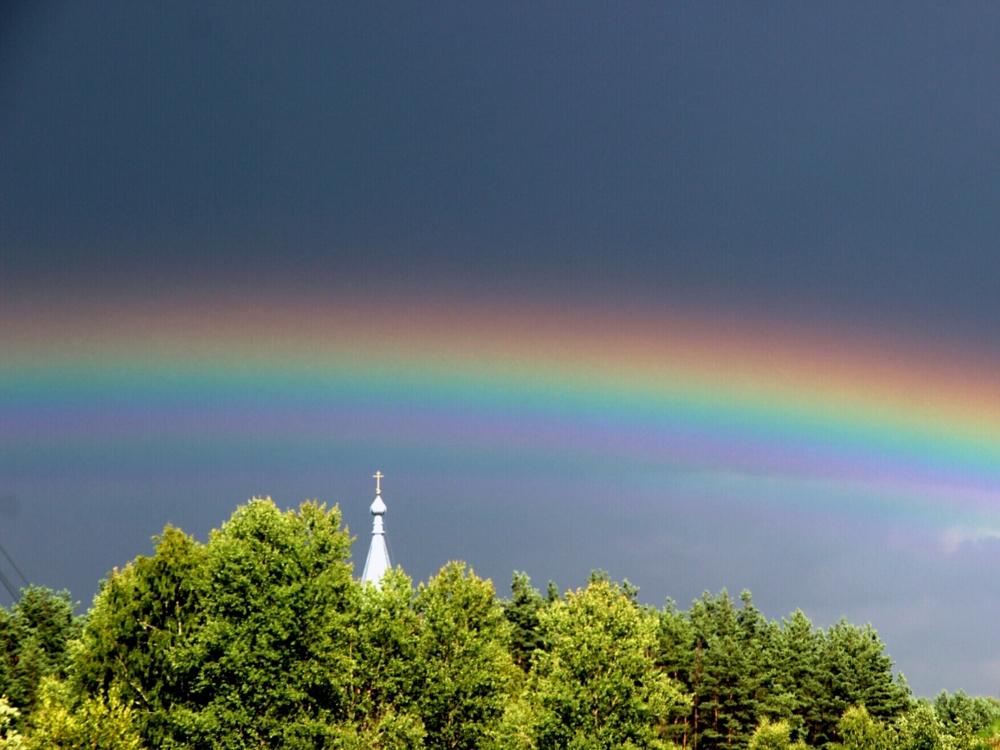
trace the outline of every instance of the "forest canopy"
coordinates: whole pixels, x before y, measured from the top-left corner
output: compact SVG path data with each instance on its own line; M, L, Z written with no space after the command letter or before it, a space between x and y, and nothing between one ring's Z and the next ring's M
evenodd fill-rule
M914 698L873 627L840 623L817 629L800 610L780 622L767 621L746 591L737 598L706 593L683 612L671 600L660 610L639 604L636 587L596 570L580 588L562 591L550 582L544 596L523 572L515 572L507 599L463 563L453 561L418 586L400 569L388 572L378 587L356 581L350 561L350 540L337 509L310 502L283 512L269 500L256 499L241 507L203 544L169 525L155 541L155 553L110 572L86 615L75 616L70 594L31 586L9 610L0 610L0 748L210 749L287 748L486 750L657 748L726 749L983 750L1000 747L1000 701L944 692L932 701Z

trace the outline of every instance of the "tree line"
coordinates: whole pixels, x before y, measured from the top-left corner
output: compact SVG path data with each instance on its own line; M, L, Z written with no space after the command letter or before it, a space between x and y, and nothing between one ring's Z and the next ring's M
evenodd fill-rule
M388 572L378 588L353 579L349 539L338 510L310 502L283 512L269 500L252 500L201 543L170 526L156 539L155 553L109 573L86 616L76 617L69 594L30 586L10 609L0 611L0 748L209 749L519 750L669 748L700 750L890 750L983 750L1000 747L1000 701L944 692L934 700L916 699L893 666L874 628L841 623L818 629L799 611L779 623L764 619L746 592L739 597L706 594L683 612L670 600L661 611L638 603L636 586L598 571L579 589L562 592L551 582L543 595L524 573L514 573L509 598L499 599L492 585L461 563L452 563L417 587L400 569Z

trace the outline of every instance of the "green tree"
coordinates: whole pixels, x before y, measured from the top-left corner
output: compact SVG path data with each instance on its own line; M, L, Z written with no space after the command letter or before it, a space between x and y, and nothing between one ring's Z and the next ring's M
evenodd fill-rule
M543 649L547 645L540 628L540 613L548 604L538 591L531 586L530 578L526 573L514 571L511 587L512 598L503 604L504 616L510 624L510 650L515 663L526 672L530 671L533 655L536 649Z
M869 626L859 628L842 621L825 631L815 628L801 611L779 624L767 622L753 604L748 591L741 594L742 608L724 591L715 597L707 592L686 612L679 612L672 601L660 612L656 662L693 695L693 708L689 716L676 718L670 734L681 744L697 750L746 747L755 727L763 720L788 722L791 740L799 739L817 748L839 740L838 724L847 708L863 703L873 717L891 721L908 709L913 701L903 679L893 678L892 663L874 629Z
M190 646L205 618L205 604L209 583L204 546L169 525L156 540L155 556L139 556L122 570L115 569L104 582L90 612L75 659L75 678L78 690L91 695L108 695L113 688L118 690L122 698L141 707L136 720L148 742L157 747L178 729L174 725L177 714L186 715L188 697L198 668L189 655Z
M24 743L25 750L141 750L142 744L135 722L135 712L121 697L117 689L112 689L108 697L78 697L69 685L47 676L39 687L39 706L31 717L29 731Z
M340 747L373 750L393 748L405 749L422 747L426 731L419 715L419 702L424 682L418 656L421 621L413 606L414 593L411 581L400 569L386 572L378 588L370 584L362 587L360 608L351 640L350 650L353 656L352 671L346 683L347 703Z
M751 736L748 743L748 750L806 750L806 746L802 741L791 741L791 727L787 721L772 722L764 718Z
M24 746L24 739L18 730L20 723L20 712L10 704L6 696L0 696L0 750L22 750Z
M414 606L422 621L414 667L421 676L419 711L426 729L426 746L435 750L472 750L486 744L494 735L517 684L517 669L507 649L509 628L490 581L479 578L462 563L454 562L448 564L425 584L419 586Z
M340 513L311 502L303 503L297 511L282 512L269 500L255 500L237 510L229 521L211 535L205 551L209 583L203 622L183 659L198 666L190 688L190 702L197 715L190 725L192 736L205 735L216 748L280 747L321 743L344 713L346 699L344 684L352 668L349 655L349 629L358 607L358 587L350 575L348 535L340 529Z
M20 600L13 605L10 611L0 608L0 693L7 696L11 705L20 710L22 716L32 710L40 681L47 676L64 677L69 663L68 643L79 634L81 620L73 615L73 606L68 592L54 592L47 588L31 586L22 590Z
M361 593L348 565L349 537L340 528L339 510L304 502L297 511L282 512L269 500L254 500L242 507L203 546L169 527L160 538L154 558L141 558L122 571L113 573L97 598L84 631L78 662L77 685L88 696L109 698L112 688L140 707L139 726L152 747L187 746L221 748L314 746L339 735L349 702L346 686L353 669L350 646Z
M678 611L673 600L668 599L665 608L659 613L655 657L657 666L687 690L691 690L695 676L694 668L696 652L694 627L686 613ZM689 745L689 738L693 728L691 711L674 712L671 725L667 727L666 736L685 748Z
M707 592L693 603L689 616L693 637L693 659L689 669L690 689L693 694L691 745L698 750L722 747L745 747L758 721L760 698L766 687L764 681L769 655L767 647L771 632L766 621L754 606L748 592L742 595L743 608L739 608L724 589L718 597L713 597Z
M989 725L980 730L976 733L975 737L978 741L975 746L975 750L996 750L1000 749L1000 718L992 720Z
M824 722L819 702L822 691L819 674L823 639L822 633L817 631L801 610L797 610L792 616L773 629L768 643L770 674L768 679L769 691L763 698L760 708L762 715L787 720L793 735L808 741L815 741L816 728Z
M842 740L841 747L845 750L896 750L898 746L895 734L890 728L872 716L863 705L849 708L838 723L838 730Z
M958 750L954 746L954 738L947 735L942 724L938 719L931 705L926 702L913 703L910 709L898 717L895 722L897 746L902 750L946 750Z
M553 580L549 580L547 585L546 600L550 604L558 601L561 597L557 586Z
M951 695L943 691L933 700L933 710L948 732L954 734L968 734L980 732L985 729L992 723L1000 720L1000 701L991 697L969 697L961 690Z
M533 709L529 715L534 724L532 733L539 749L572 748L669 747L670 743L663 736L675 713L687 711L689 701L676 683L656 664L653 656L657 642L658 617L638 607L629 592L601 578L541 612L541 622L551 650L536 652L527 697Z
M885 646L871 625L858 627L841 620L824 632L817 675L821 685L813 710L818 716L817 724L810 727L808 735L812 743L818 746L839 740L838 724L845 711L854 706L865 706L865 713L874 719L891 720L901 715L911 704L910 691L903 681L894 679L891 660L885 653Z

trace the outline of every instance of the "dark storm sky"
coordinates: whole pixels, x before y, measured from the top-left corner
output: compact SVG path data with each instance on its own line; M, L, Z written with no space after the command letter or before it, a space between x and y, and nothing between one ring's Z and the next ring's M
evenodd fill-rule
M41 282L52 274L130 275L133 281L267 275L355 277L377 268L397 278L454 276L468 283L632 288L639 281L642 293L745 300L752 305L807 305L825 314L855 312L993 336L997 311L998 139L1000 10L988 4L879 6L868 4L446 4L149 4L47 3L36 9L6 10L0 75L0 224L4 275Z
M0 294L31 299L99 292L205 296L222 289L388 288L431 292L453 287L492 294L549 294L572 300L668 301L755 314L801 315L834 327L862 325L970 343L991 354L1000 341L1000 6L995 4L775 3L104 3L6 3L0 11ZM963 622L962 606L980 594L984 560L967 551L947 564L899 556L874 537L865 558L837 547L835 536L790 540L777 522L748 539L744 517L720 511L704 526L676 528L672 509L650 510L678 550L670 574L693 582L681 592L657 582L647 590L684 597L727 584L727 560L756 560L754 590L784 609L765 611L777 618L801 601L830 622L847 610L896 634L889 648L925 693L946 686L996 693L1000 662L989 622ZM511 486L498 480L478 508L401 511L396 523L420 532L395 544L428 570L419 540L436 534L462 537L466 553L495 554L494 524L501 524L521 567L545 570L544 545L580 552L573 532L588 522L547 506L537 525L522 524L496 509ZM9 540L26 529L30 500L6 489L0 476L0 537L17 546L44 581L78 583L74 573L29 556L43 539ZM101 523L117 555L128 556L164 523L118 499ZM215 505L177 502L171 520L192 522L199 538L245 498L242 488L205 486L198 498L216 492ZM662 540L622 525L610 546L583 549L596 567L626 548L652 565ZM55 529L82 523L85 504L64 513L54 502L41 517ZM813 585L782 593L781 573L809 569ZM90 581L113 564L91 549L79 567ZM364 471L347 495L369 497L369 463L355 454ZM291 502L314 493L305 479L284 488ZM576 564L559 562L560 584L578 585ZM355 530L368 526L363 507L347 512ZM926 587L944 591L950 606L939 608ZM518 499L516 513L528 518L538 507ZM721 538L730 558L704 553Z

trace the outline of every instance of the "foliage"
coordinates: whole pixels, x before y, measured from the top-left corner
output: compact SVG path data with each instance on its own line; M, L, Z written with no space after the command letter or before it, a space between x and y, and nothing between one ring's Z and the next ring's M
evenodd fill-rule
M156 539L155 553L110 572L84 622L74 617L69 595L31 586L11 609L0 612L0 749L71 748L242 750L247 748L373 750L509 750L665 748L677 745L694 750L999 750L1000 701L957 693L914 701L873 627L840 623L817 629L800 610L779 623L766 621L746 591L738 599L706 593L684 613L670 600L661 612L639 605L637 587L594 570L585 587L562 595L551 581L543 598L525 573L514 572L509 600L499 602L491 583L456 561L416 588L402 570L389 571L377 587L355 581L349 561L350 543L338 511L310 502L283 512L269 500L256 499L241 507L203 544L170 526Z
M502 716L514 688L516 667L506 647L509 640L508 625L496 600L492 584L477 577L461 563L449 563L425 585L419 586L414 606L423 620L417 647L417 664L422 666L419 706L427 733L427 747L454 750L472 750L481 746L491 735Z
M296 511L280 512L270 500L254 500L242 507L203 546L170 527L159 540L154 558L140 558L120 572L114 572L97 597L83 635L77 671L78 688L89 694L107 694L113 686L143 709L139 722L145 737L153 747L170 747L178 743L217 748L283 747L321 740L344 713L350 628L357 609L358 589L347 562L349 538L340 528L340 513L307 501Z
M844 750L892 750L896 747L893 734L889 727L873 718L864 706L856 706L848 709L838 724L838 728Z
M536 651L527 700L534 710L532 733L540 750L566 748L668 747L661 731L675 712L687 709L687 699L673 680L657 667L651 655L656 645L657 617L638 608L629 592L600 578L584 589L572 592L540 613L541 625L551 645L549 651Z
M359 612L351 635L352 670L345 686L347 699L342 744L350 748L352 741L358 748L422 748L426 731L417 707L422 681L417 653L421 622L413 606L414 593L411 580L400 570L389 570L384 576L378 589L369 583L361 591Z
M122 570L115 569L104 583L89 614L75 661L75 678L78 689L88 694L107 694L114 685L123 699L141 706L138 722L147 737L157 743L170 734L171 718L182 711L196 673L187 651L196 632L203 625L208 584L204 547L169 525L156 540L156 554L150 558L140 556Z
M933 711L938 719L948 731L954 734L974 734L986 730L988 735L990 725L1000 722L1000 701L994 698L971 697L960 691L950 695L943 690L933 701Z
M829 746L848 750L993 750L997 745L989 727L974 732L968 727L942 721L937 710L939 706L923 699L913 703L904 713L892 720L880 720L872 716L864 706L853 707L846 711L839 725L843 744Z
M904 682L893 680L891 659L884 653L886 647L870 624L859 628L842 620L827 630L822 644L821 661L823 668L821 679L824 716L838 716L851 706L863 705L873 717L887 719L899 716L910 704L910 693Z
M791 728L788 721L770 722L765 716L748 741L748 750L806 750L806 745L801 741L792 742L791 737Z
M510 601L504 602L503 606L504 616L511 626L509 648L516 664L526 672L530 670L535 649L545 649L546 643L541 630L540 613L550 603L559 597L557 592L553 597L550 590L549 600L543 599L540 593L531 586L530 579L526 573L514 571L511 587L512 596Z
M107 698L99 697L75 696L70 686L51 677L46 677L39 687L39 706L32 715L30 731L24 746L28 750L141 750L142 744L135 723L135 711L122 699L118 690L113 689Z
M107 698L113 690L138 707L137 723L150 747L246 748L251 747L478 747L498 723L511 693L515 668L507 648L509 629L492 587L459 564L450 564L416 592L401 570L388 573L380 589L354 581L347 560L350 544L337 511L307 502L296 511L281 512L268 500L255 500L240 509L203 545L169 527L158 540L156 553L112 574L95 601L76 659L74 686L81 695Z
M743 595L743 608L738 608L724 590L717 598L707 593L694 602L689 613L679 613L671 603L660 613L658 662L668 673L676 677L693 698L692 712L674 730L674 736L682 744L696 748L745 747L756 725L760 698L766 681L770 630L748 595Z
M40 681L47 676L64 677L69 662L68 643L79 634L80 620L73 615L73 608L68 591L56 593L46 588L32 586L21 591L21 597L9 611L0 608L0 693L6 696L10 705L24 713L32 711Z
M208 582L204 620L182 658L193 667L187 706L192 713L191 736L210 734L214 747L227 748L292 745L323 738L327 724L344 714L344 685L350 667L348 655L349 631L358 592L348 564L349 538L340 528L339 511L329 512L315 503L303 503L297 511L281 512L269 501L255 501L238 510L219 531L213 532L204 553Z
M23 737L17 730L21 711L11 706L6 696L0 696L0 750L22 750L24 743Z
M742 608L724 591L715 597L706 592L687 612L679 612L671 601L660 614L657 661L693 695L693 711L672 730L676 740L695 749L746 747L761 718L788 723L791 740L803 740L808 746L820 747L839 740L838 722L849 707L864 704L872 716L889 720L898 716L912 703L907 687L893 678L891 661L884 653L884 645L870 626L856 627L842 621L825 630L816 629L800 610L779 625L767 622L755 607L748 592L741 594Z

